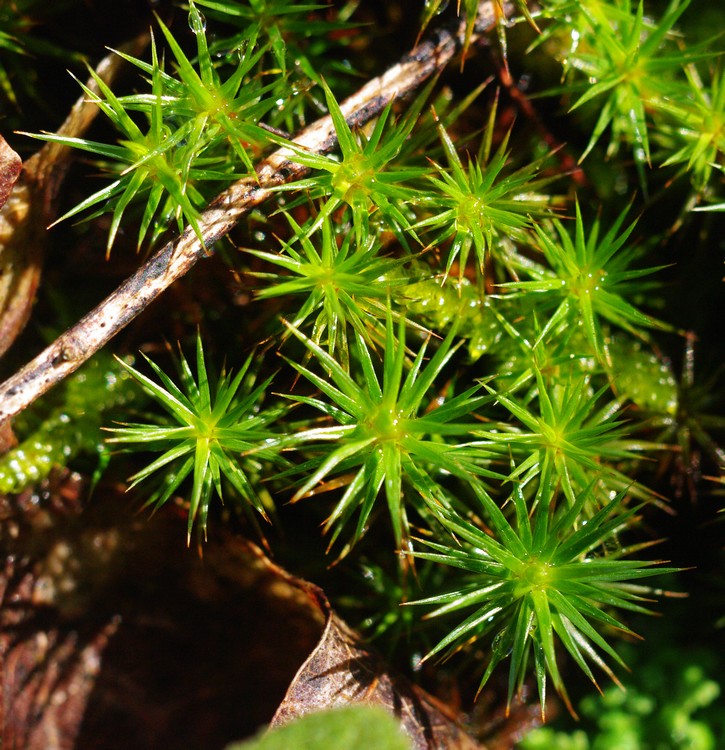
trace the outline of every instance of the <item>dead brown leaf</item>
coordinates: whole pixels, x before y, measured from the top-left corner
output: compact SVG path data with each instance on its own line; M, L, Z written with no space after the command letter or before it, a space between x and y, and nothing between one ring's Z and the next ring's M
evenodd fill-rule
M309 712L352 703L378 704L397 717L417 750L480 750L453 711L392 670L335 614L321 589L282 570L250 542L221 527L211 536L200 556L186 548L186 516L181 510L167 505L153 516L135 514L120 488L99 489L85 508L86 486L80 478L65 473L53 478L38 492L0 500L0 746L5 750L122 750L219 750L254 733L264 724L280 725ZM521 720L507 721L500 717L502 724L488 731L485 748L508 749L527 723ZM483 713L496 716L490 705Z
M0 746L5 750L221 750L231 742L253 734L272 717L297 669L317 643L325 625L320 612L305 593L287 581L244 540L230 533L220 533L205 546L203 559L186 547L186 518L172 506L152 516L136 514L121 490L96 490L91 504L81 509L82 488L65 475L34 493L0 501Z
M4 138L0 135L0 209L5 204L22 169L22 162L19 156L7 143Z
M310 712L357 703L381 706L397 717L411 740L415 750L482 750L482 746L473 740L450 713L429 695L402 676L394 674L380 657L363 646L361 640L329 607L325 601L327 621L324 633L318 645L300 669L272 721L272 727L284 724Z

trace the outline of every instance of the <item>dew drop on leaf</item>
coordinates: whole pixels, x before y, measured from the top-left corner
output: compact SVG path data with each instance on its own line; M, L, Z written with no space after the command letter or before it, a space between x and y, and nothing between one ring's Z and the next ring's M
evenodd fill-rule
M188 23L191 30L195 35L202 34L206 31L206 19L204 15L195 8L192 8L189 14L189 18Z
M509 655L510 655L513 649L509 638L507 638L508 634L507 630L503 629L497 633L493 640L492 647L492 652L496 655L504 658Z

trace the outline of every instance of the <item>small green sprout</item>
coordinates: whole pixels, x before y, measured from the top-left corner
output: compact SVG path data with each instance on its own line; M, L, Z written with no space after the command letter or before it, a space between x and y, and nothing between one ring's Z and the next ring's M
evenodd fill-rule
M285 106L271 110L269 124L292 133L307 125L310 115L318 116L324 111L324 103L319 96L317 82L322 75L333 90L340 91L348 88L356 72L344 52L346 45L356 37L351 32L358 25L348 20L357 7L357 0L337 4L297 2L291 3L287 0L249 0L243 4L237 0L197 0L196 4L204 9L207 16L224 24L217 27L209 48L216 57L228 62L249 46L250 33L255 36L264 52L258 63L259 72L272 80L275 86L274 100Z
M443 126L439 126L439 133L448 163L448 169L434 162L436 173L428 176L432 189L427 197L422 197L418 202L421 207L428 208L431 215L415 224L414 229L434 232L430 245L439 245L448 240L452 240L446 265L446 274L450 273L454 261L459 261L459 278L463 278L470 251L474 249L477 262L477 271L482 275L487 256L503 237L519 239L533 226L535 220L549 215L549 197L535 192L551 181L551 178L535 178L545 159L538 159L516 170L506 172L509 159L508 143L510 132L491 158L490 153L496 107L494 106L476 158L471 158L465 168L453 142Z
M332 222L328 216L322 222L320 232L312 235L304 227L300 227L290 215L285 214L295 234L296 242L283 242L283 252L276 254L255 250L247 250L252 254L286 271L286 275L261 272L254 274L267 283L257 293L258 298L263 299L285 295L303 295L307 298L291 322L292 328L299 328L311 317L314 321L311 339L318 345L326 339L328 352L337 358L345 368L349 367L348 329L352 328L372 345L376 330L383 328L380 322L385 317L387 301L394 288L406 283L406 277L393 273L401 267L402 259L380 257L380 244L371 237L364 247L358 247L352 232L346 232L340 244Z
M364 246L371 240L371 215L376 209L387 228L393 231L403 244L407 245L406 231L415 237L405 203L415 200L420 193L410 185L425 174L427 168L396 164L396 159L404 148L425 101L425 96L419 96L401 121L391 124L392 102L383 110L370 134L351 129L328 85L323 81L326 102L337 136L341 158L308 152L293 144L288 145L294 152L293 160L321 173L311 177L281 186L276 190L308 190L311 197L324 200L321 210L308 231L313 231L342 206L350 209L357 246ZM303 198L290 206L307 200Z
M161 452L161 456L131 477L130 489L159 472L160 482L145 504L158 508L168 501L188 477L193 476L189 501L188 540L197 517L205 534L210 501L214 492L223 499L222 476L235 489L244 502L255 509L267 520L268 513L249 476L258 477L262 461L280 462L279 455L266 447L275 436L269 426L280 416L281 409L260 410L259 404L270 383L270 378L256 386L248 374L252 359L251 355L237 374L223 373L213 386L207 373L201 338L197 335L196 354L196 379L183 353L177 361L181 388L154 362L147 358L161 385L119 359L122 366L169 415L157 424L131 423L112 428L109 442L129 446L130 450Z
M610 4L598 2L585 2L577 4L583 24L578 25L577 42L566 57L567 68L581 72L588 80L580 86L585 90L570 109L575 110L590 102L597 101L599 114L590 139L580 159L584 160L608 128L613 132L607 154L615 155L622 141L632 146L635 162L641 173L643 165L650 162L650 149L648 108L665 98L678 78L684 66L712 53L701 52L695 44L680 50L670 40L675 25L690 4L690 0L673 0L664 15L654 25L645 18L643 0L638 0L632 9L632 0Z
M533 404L516 398L508 393L498 393L495 398L522 425L504 424L493 430L483 430L478 433L492 447L507 447L517 465L510 478L525 486L539 476L539 490L559 482L569 505L577 505L577 497L590 485L609 495L624 490L644 498L652 498L652 493L633 483L630 477L615 468L617 462L638 457L636 453L655 446L629 438L621 419L616 419L621 405L616 401L601 404L601 398L610 389L606 385L594 393L590 383L590 377L582 373L570 374L568 381L548 380L536 366L534 370L537 399ZM583 517L591 515L586 507L582 509Z
M530 266L525 270L536 280L512 282L500 285L523 292L535 292L542 296L541 312L549 318L540 335L541 340L553 331L582 326L593 352L604 366L611 367L611 361L605 343L603 320L640 337L644 336L641 328L658 328L662 330L672 330L666 324L642 312L624 298L628 293L644 291L649 285L633 281L661 270L665 265L637 270L628 269L636 254L635 248L625 246L636 224L636 220L619 234L629 208L621 212L603 238L599 238L600 218L594 219L587 237L580 208L577 202L575 236L573 240L560 221L554 220L558 238L546 232L539 224L535 228L542 250L551 270Z
M302 396L290 396L294 401L314 407L324 413L334 424L301 431L286 441L309 452L313 446L318 454L302 465L307 475L292 499L296 500L326 488L338 487L343 480L347 487L326 522L326 530L333 529L331 546L355 512L360 511L351 542L343 550L342 556L363 536L380 491L384 491L398 549L409 549L410 529L405 500L425 515L429 506L420 499L425 497L431 505L451 505L437 478L441 474L451 475L465 482L476 481L476 476L503 477L485 468L482 461L457 455L457 446L446 441L451 438L466 439L476 427L473 415L477 409L492 399L478 394L480 386L474 385L429 411L432 386L454 353L454 330L442 342L426 364L427 341L421 345L410 368L406 374L405 320L400 321L396 340L391 317L387 321L381 383L369 348L363 336L355 332L355 350L361 383L355 379L357 372L348 373L333 357L297 330L291 329L328 373L324 377L295 362L288 363L323 393L327 400Z
M619 684L606 658L623 665L622 661L600 630L613 628L627 634L632 632L610 612L615 608L641 613L649 611L642 605L651 589L630 583L641 578L672 572L672 568L660 567L658 561L623 560L629 550L611 548L619 531L631 520L634 510L620 512L621 493L608 503L584 525L576 523L584 506L591 502L590 488L580 492L573 506L552 512L553 485L543 485L539 494L544 498L532 512L527 506L520 487L515 488L510 500L516 519L511 522L481 486L476 489L490 529L490 533L448 512L439 511L440 520L457 542L450 544L421 540L432 552L414 552L415 557L438 562L467 572L463 584L454 590L410 603L439 606L427 617L436 617L471 608L475 609L427 654L426 659L442 652L453 653L490 634L494 634L491 655L480 683L481 690L498 664L509 657L508 705L523 685L532 654L543 714L545 702L547 674L572 711L557 661L555 643L557 637L579 667L596 684L590 665L596 665ZM607 546L606 555L597 554Z
M165 25L158 22L176 61L178 79L164 72L155 41L151 44L151 64L122 53L118 53L150 77L151 93L119 97L91 70L101 92L99 96L80 84L91 100L95 102L121 136L119 144L106 144L85 139L47 134L33 137L83 150L109 161L106 168L119 176L113 182L85 199L58 219L62 221L94 208L93 218L109 211L112 215L107 244L107 254L111 249L126 211L132 203L146 200L138 234L139 247L150 232L152 245L172 221L181 232L188 223L203 241L197 218L213 194L237 179L253 171L253 161L244 145L265 146L275 137L257 123L273 105L273 101L263 96L269 89L248 78L262 52L254 49L254 40L250 39L250 48L226 82L221 82L211 59L200 14L191 3L190 22L197 41L198 73ZM147 129L137 123L136 111L149 123Z
M681 96L671 96L657 103L658 110L664 114L664 121L660 128L662 138L670 155L662 162L662 166L682 165L690 175L695 188L701 192L705 190L712 177L713 169L725 159L725 68L720 64L713 72L709 86L704 84L694 65L688 65L685 69L688 86Z

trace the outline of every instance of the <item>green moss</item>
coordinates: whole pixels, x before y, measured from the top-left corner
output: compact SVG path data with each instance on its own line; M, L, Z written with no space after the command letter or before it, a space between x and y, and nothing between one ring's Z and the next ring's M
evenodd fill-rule
M405 632L411 654L454 652L484 684L502 661L509 664L508 700L532 678L545 699L547 677L566 701L567 660L595 681L597 671L620 680L617 635L663 591L631 582L662 570L648 546L663 534L675 535L672 567L691 567L689 538L661 509L677 498L664 474L683 464L690 484L705 493L700 475L718 477L723 469L721 383L700 378L688 352L686 376L678 383L667 355L681 352L680 331L695 326L711 359L722 361L721 327L704 300L721 295L719 253L725 153L722 137L723 76L716 42L686 33L696 4L547 0L533 20L519 1L508 69L484 44L462 69L455 63L414 97L394 102L361 102L348 113L356 57L373 69L407 32L408 4L295 5L274 0L202 0L180 6L169 25L156 20L154 42L145 56L126 57L134 74L125 90L103 87L95 99L107 121L94 140L44 134L39 138L80 149L87 160L73 176L64 218L84 215L93 229L64 227L69 256L105 231L107 248L120 246L107 267L102 248L92 272L125 275L136 246L157 244L177 231L197 232L210 199L281 146L306 175L292 184L276 184L270 199L237 225L233 245L215 244L234 274L212 257L160 304L154 326L132 325L121 349L160 352L162 338L180 339L183 352L198 334L195 373L182 355L177 379L167 375L160 358L152 379L128 367L153 399L146 414L129 410L128 381L101 359L16 426L22 444L0 459L0 489L17 492L82 451L98 457L100 424L129 420L112 439L155 460L127 456L131 485L157 480L149 495L154 506L180 497L188 509L189 532L231 517L212 497L231 498L249 512L244 530L256 534L257 517L327 533L340 564L322 576L349 575L360 559L395 585L378 587L377 613L366 618L382 634ZM661 702L657 685L636 682L625 701L611 690L580 708L607 719L596 730L628 742L657 727L707 745L698 717L713 702L713 678L679 663L677 676L690 692ZM322 570L331 560L292 533L278 534L275 553L306 570ZM498 92L485 81L492 66L504 82L531 61L521 40L529 35L548 74ZM329 112L337 144L317 151L290 142L295 132ZM74 301L80 268L71 261L57 273L59 294ZM414 644L423 609L396 610L403 599L434 608L426 620L436 635ZM703 513L701 529L713 520L719 501L713 492L682 515ZM0 60L18 52L16 34L1 15ZM560 746L585 747L582 733L573 733ZM471 43L470 1L461 45ZM528 742L560 741L548 729ZM443 3L428 2L427 24ZM693 595L693 612L710 611Z

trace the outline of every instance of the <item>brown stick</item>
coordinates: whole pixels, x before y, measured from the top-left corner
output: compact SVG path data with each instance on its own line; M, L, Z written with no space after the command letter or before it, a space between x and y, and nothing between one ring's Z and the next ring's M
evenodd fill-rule
M0 424L18 413L87 360L173 283L187 273L199 259L208 255L207 248L228 233L244 214L270 196L272 187L301 177L310 170L293 162L294 155L289 149L281 148L262 161L256 169L256 178L245 178L233 184L210 203L198 221L204 241L204 246L189 227L175 240L169 243L148 260L133 276L28 364L0 386ZM407 95L435 72L443 68L462 47L465 35L465 25L462 19L454 28L442 28L434 31L399 62L377 78L373 79L341 104L342 112L351 126L359 126L377 116L390 101ZM297 145L319 153L330 152L338 142L329 114L301 131L294 140ZM492 0L485 0L480 6L473 40L493 25L495 19Z

